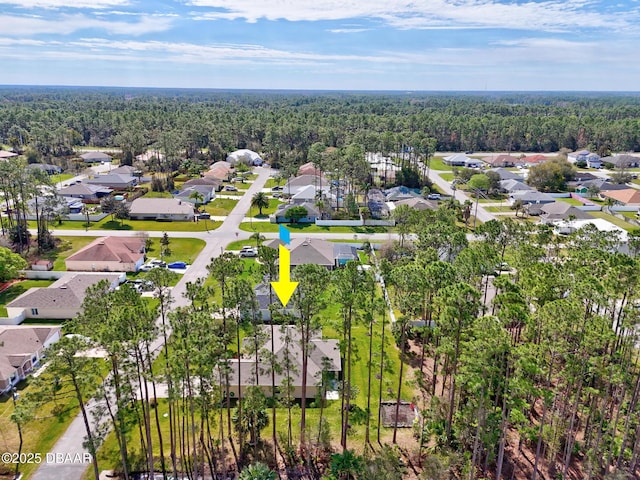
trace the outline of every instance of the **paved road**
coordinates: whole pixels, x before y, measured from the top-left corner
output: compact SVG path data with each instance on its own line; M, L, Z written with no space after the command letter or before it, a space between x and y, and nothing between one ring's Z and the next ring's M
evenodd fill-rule
M208 274L206 268L212 258L220 255L226 245L237 238L248 238L251 234L239 230L239 225L248 211L253 194L261 190L270 174L271 170L258 168L258 177L253 183L221 226L213 232L172 232L173 237L198 237L206 240L206 245L178 283L172 290L173 301L172 308L187 305L188 301L183 295L186 290L186 282L192 282ZM89 464L83 461L73 462L74 457L78 455L81 460L85 458L83 444L86 433L82 417L79 413L49 453L59 459L66 459L66 461L43 462L32 478L36 480L80 480ZM135 232L84 232L56 231L55 235L87 235L94 236L120 234L135 234ZM153 350L159 350L162 346L162 337L158 337L152 346ZM96 407L97 403L93 402L88 405L90 410ZM152 232L153 236L160 236L163 232Z
M439 188L444 194L453 196L463 204L468 199L473 205L472 214L476 212L476 204L475 199L469 196L464 192L458 189L454 192L451 187L451 183L443 179L440 174L445 172L430 170L430 178ZM495 218L495 216L485 210L482 204L478 203L477 214L477 219L484 223Z

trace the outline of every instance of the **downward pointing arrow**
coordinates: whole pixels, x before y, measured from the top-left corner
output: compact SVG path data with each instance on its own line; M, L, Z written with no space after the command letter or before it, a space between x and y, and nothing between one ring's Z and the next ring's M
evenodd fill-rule
M279 282L270 282L275 292L283 306L286 307L290 299L297 287L298 282L292 282L290 279L290 251L282 245L279 245Z

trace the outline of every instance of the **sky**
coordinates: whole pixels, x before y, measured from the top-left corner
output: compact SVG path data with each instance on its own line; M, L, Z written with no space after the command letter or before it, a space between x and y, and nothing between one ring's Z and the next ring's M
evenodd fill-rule
M0 0L0 85L62 85L252 89L448 91L640 91L640 0L283 0Z

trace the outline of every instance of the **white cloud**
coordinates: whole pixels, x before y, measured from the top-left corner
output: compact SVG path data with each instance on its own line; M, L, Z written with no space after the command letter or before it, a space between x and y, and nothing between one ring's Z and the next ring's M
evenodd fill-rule
M359 33L367 31L371 30L370 29L364 28L342 28L340 29L332 29L328 30L329 32L338 34L343 33Z
M130 4L130 0L0 0L0 5L12 5L23 8L44 8L48 9L69 8L86 8L95 9L110 8L118 6L122 6Z
M523 3L511 2L503 3L499 0L439 0L419 1L397 0L316 0L312 1L298 0L186 0L189 5L213 9L194 13L197 19L244 19L249 22L255 22L261 19L274 20L283 19L291 21L322 21L367 18L379 19L396 28L403 29L460 28L500 28L530 30L561 31L601 28L612 30L630 28L638 17L638 10L627 10L624 14L598 12L592 9L593 2L586 0L549 0L538 2L531 1Z
M47 19L7 15L0 15L0 22L3 26L1 34L12 36L31 36L41 34L58 34L67 35L81 30L92 29L104 30L111 34L139 36L149 33L167 31L172 25L171 19L152 16L141 16L139 21L133 22L109 21L92 18L81 14L75 15L62 15L56 18Z

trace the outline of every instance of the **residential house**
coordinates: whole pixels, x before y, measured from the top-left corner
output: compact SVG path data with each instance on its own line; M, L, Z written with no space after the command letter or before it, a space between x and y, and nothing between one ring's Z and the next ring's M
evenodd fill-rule
M532 155L526 156L521 159L524 164L524 165L529 167L538 165L547 161L548 161L548 159L545 155L539 154L534 154L536 155Z
M64 319L74 318L81 310L87 288L103 280L107 281L110 288L114 288L126 278L125 273L70 273L65 275L46 288L31 288L21 295L6 305L9 319L23 314L27 318Z
M229 154L226 159L229 164L234 165L239 162L252 166L261 166L264 162L258 153L248 149L239 149Z
M473 159L461 153L451 155L443 158L443 163L450 166L455 167L477 168L481 168L483 164L482 160Z
M146 198L142 197L136 199L131 203L129 215L131 219L144 220L175 221L193 221L194 217L194 210L192 204L175 198Z
M108 173L110 174L97 175L93 178L85 179L84 183L91 185L97 185L110 188L114 190L126 190L132 188L137 185L138 181L137 177L127 174Z
M203 174L204 178L209 178L216 179L220 181L229 181L232 175L233 168L229 162L223 161L219 161L211 165L208 171Z
M307 216L296 221L299 223L313 223L323 215L320 209L316 206L315 201L304 201L297 203L291 203L287 204L285 203L278 205L276 212L273 215L272 223L284 223L288 222L287 213L291 208L298 207L304 207L307 211Z
M483 161L493 168L500 167L514 167L518 165L522 165L523 163L520 159L514 156L505 154L495 156L487 157L483 158Z
M96 151L89 151L91 152L86 152L79 156L81 157L85 163L111 162L112 157L102 152Z
M33 163L35 164L30 164L29 163L28 168L34 169L38 169L43 171L49 175L59 174L62 173L62 168L56 165L51 164L37 163Z
M392 202L414 198L421 197L421 192L417 189L412 189L405 186L397 186L388 189L384 191L386 200L388 202Z
M148 151L136 156L135 159L139 161L147 162L152 159L155 158L159 160L164 160L164 156L161 152L157 151L152 151L150 150Z
M137 272L144 262L145 258L145 240L139 237L118 237L112 236L98 238L66 259L65 263L67 271L110 272Z
M485 173L494 172L500 176L500 180L513 180L524 181L524 178L520 175L512 171L506 169L506 168L499 167L495 168L488 169Z
M596 153L591 152L588 150L581 150L568 154L567 158L571 163L581 162L585 162L588 168L595 168L597 169L602 168L602 160L600 156Z
M348 249L343 248L341 244L315 238L294 238L287 247L290 251L290 264L292 269L297 265L312 264L321 265L331 270L351 260L358 260L357 251L352 245L347 244ZM264 243L265 246L277 249L282 242L278 239L274 239Z
M221 191L223 187L223 183L220 179L213 178L202 177L200 178L191 179L183 183L182 187L185 188L197 185L201 185L210 186L217 192Z
M577 183L574 188L574 192L583 195L588 195L590 190L594 190L590 187L596 187L598 192L616 190L625 190L629 188L629 187L623 184L614 184L609 182L603 178L596 178L592 180L588 180L581 182Z
M141 174L142 172L138 169L132 166L128 165L122 165L118 167L110 170L108 174L117 174L124 175L137 176L136 173L137 173Z
M43 357L43 351L61 338L61 326L1 326L0 331L0 393L9 392L16 384L25 379L28 374L38 367Z
M564 234L570 234L575 232L579 232L586 227L595 228L599 231L610 235L610 239L615 241L616 244L612 250L628 254L629 252L628 240L629 240L628 232L622 228L602 218L593 218L581 220L570 220L558 221L554 223L555 227L554 229L555 233Z
M267 322L271 322L271 312L270 305L273 305L277 310L282 310L282 305L270 284L267 281L260 283L254 288L255 295L258 306L258 313L261 320ZM297 313L293 307L293 303L289 302L285 308L286 312L292 315L297 315Z
M261 338L268 338L260 348L257 362L254 354L244 355L237 359L230 359L229 364L230 370L229 381L230 397L237 398L242 397L246 388L257 384L263 391L266 396L271 396L272 374L270 369L271 357L275 357L277 363L282 364L286 358L294 366L288 371L289 376L287 380L287 372L280 369L275 374L275 385L279 390L286 381L290 382L293 398L302 398L303 361L299 329L293 325L279 325L274 327L273 348L272 350L271 326L263 325ZM332 373L337 381L341 371L341 359L338 339L323 339L321 330L311 332L310 344L308 351L306 375L306 398L315 398L319 392L319 384L323 371ZM221 379L224 374L220 373Z
M282 191L286 194L292 196L309 186L313 186L316 190L328 194L331 188L331 185L328 179L320 175L301 175L288 180L285 184Z
M613 156L602 158L602 163L608 163L612 164L616 168L620 169L629 168L635 168L640 167L640 157L634 155L628 154L621 154Z
M114 191L110 188L99 185L93 185L81 183L77 183L58 190L58 195L65 197L72 197L78 199L93 201L98 201L102 198L111 194Z
M571 219L590 219L594 218L587 213L566 202L561 201L557 201L552 203L548 203L540 206L541 214L541 223L552 224L557 221Z
M532 204L542 204L551 203L555 202L555 198L547 194L540 192L536 190L527 190L523 191L517 191L510 193L507 202L512 206L516 201L520 200L523 205Z
M633 206L640 206L640 190L632 188L626 188L619 190L606 190L600 192L600 197L605 200L610 198L616 205Z
M534 191L535 189L527 184L520 180L514 179L509 179L507 180L502 180L499 182L500 186L500 190L506 193L512 193L522 191Z
M193 185L185 188L173 197L184 202L201 205L207 204L215 198L215 187L211 185ZM195 191L201 196L197 200L193 196Z
M393 207L392 211L402 205L405 205L413 209L421 211L428 210L437 210L439 206L437 202L425 199L421 197L416 197L398 201L390 204L389 208Z
M323 174L321 170L317 168L313 162L307 162L299 167L297 174L297 176L308 175L322 176Z
M568 184L575 183L579 183L591 180L595 180L602 177L599 177L589 172L581 171L576 171L576 172L573 178L575 179L570 182L568 182Z
M368 190L366 199L369 211L372 218L377 219L385 218L389 216L389 207L387 206L385 197L383 192L380 189L375 188Z

